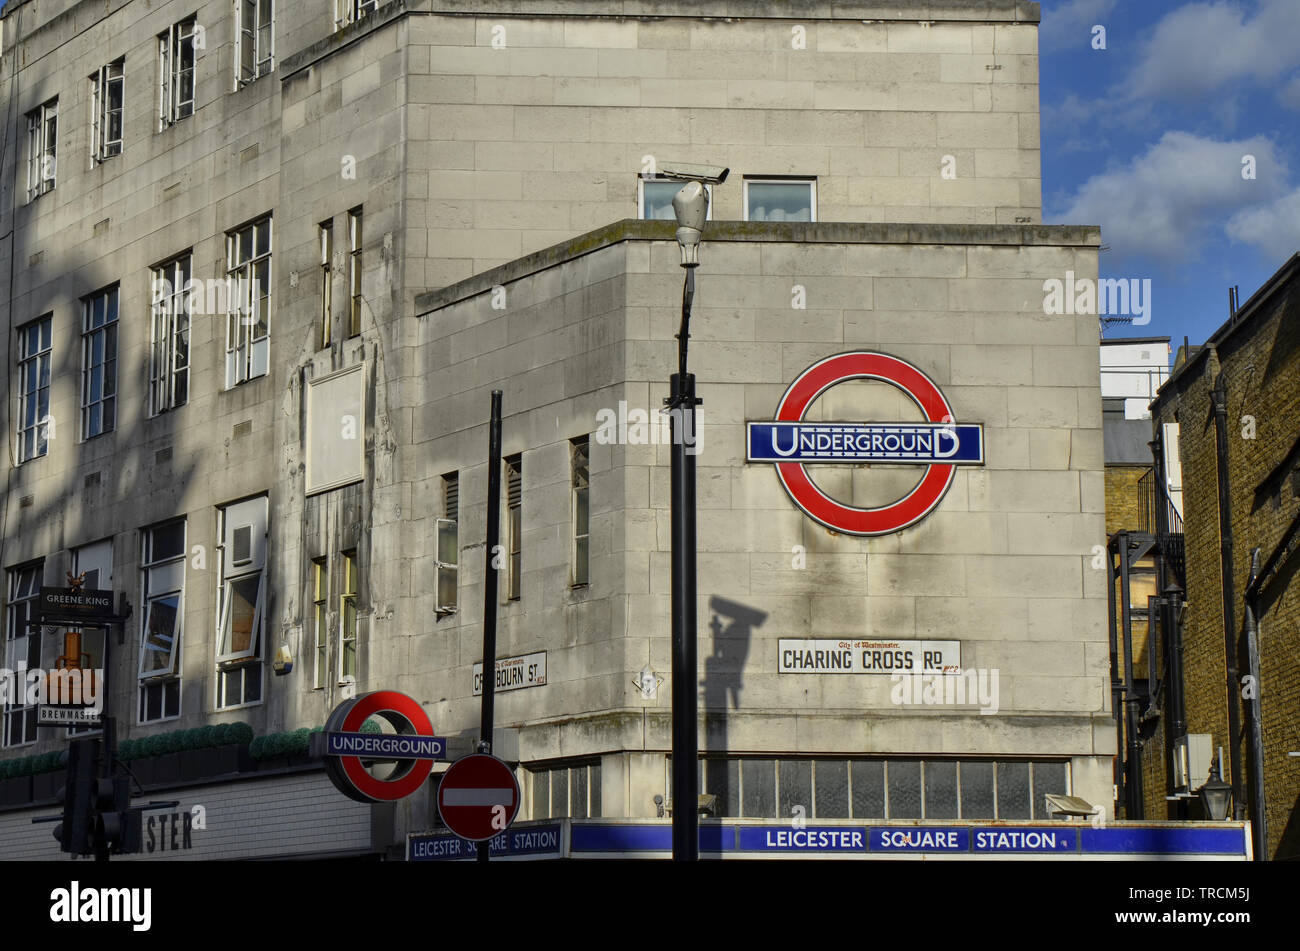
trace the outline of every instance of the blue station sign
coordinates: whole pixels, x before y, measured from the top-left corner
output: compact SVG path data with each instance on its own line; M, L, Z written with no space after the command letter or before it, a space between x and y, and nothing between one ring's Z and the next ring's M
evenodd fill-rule
M809 422L748 422L748 461L778 463L784 462L894 465L967 464L977 465L984 462L982 426L973 424L810 423Z

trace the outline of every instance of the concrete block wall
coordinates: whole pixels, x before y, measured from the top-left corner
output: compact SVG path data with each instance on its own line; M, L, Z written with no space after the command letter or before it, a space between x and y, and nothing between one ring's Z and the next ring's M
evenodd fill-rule
M1095 234L1033 229L1019 246L988 245L956 228L921 233L912 245L858 233L853 241L802 229L801 241L751 240L721 226L704 248L692 325L692 362L702 399L698 488L700 650L707 748L732 752L994 754L1076 755L1090 777L1109 773L1086 765L1111 753L1103 573L1091 569L1092 547L1105 542L1098 413L1079 421L1078 404L1099 401L1095 369L1096 323L1088 318L1042 316L1042 281L1067 268L1085 274L1096 268ZM961 420L985 424L988 465L960 470L950 492L931 517L897 535L866 539L833 535L795 509L769 468L744 463L744 422L770 417L791 378L818 358L852 348L881 349L914 362L944 390ZM610 650L582 647L587 635L568 620L563 638L548 620L557 584L524 591L522 624L541 635L501 654L563 644L564 664L551 661L548 687L503 694L502 721L519 726L524 760L600 754L621 740L644 750L666 742L667 685L655 700L643 700L632 679L646 663L663 675L669 670L670 523L667 446L616 445L608 464L593 451L593 500L614 500L611 560L593 562L592 598L610 590ZM459 411L430 415L433 431L447 430L472 399L486 411L490 382L545 372L544 345L530 364L492 327L513 318L491 312L491 289L498 282L531 320L536 284L581 287L581 269L620 260L627 268L609 328L626 328L608 358L611 371L624 360L622 378L596 374L574 389L543 390L536 418L507 419L507 453L513 432L525 448L525 544L537 537L545 577L549 528L566 531L554 508L529 514L530 458L558 481L563 441L595 426L596 407L655 407L673 365L681 276L672 242L630 240L572 260L554 250L426 297L422 350L444 351L473 326L485 348L446 403ZM894 706L890 677L777 674L777 640L803 637L961 640L963 666L1000 669L1000 715ZM873 334L880 283L911 280L916 300L953 313L982 344L909 343ZM998 323L1053 322L1027 350L1028 375L1006 378ZM467 729L477 711L468 698L467 668L479 643L473 636L463 645L447 704L436 705L442 721ZM1069 408L1063 442L1030 409L1040 404ZM876 472L839 480L846 501L861 501ZM732 625L736 605L759 612L763 622L743 630ZM461 442L460 433L446 431L430 440L435 455ZM808 313L830 329L820 341L801 333ZM793 281L806 285L808 311L790 309ZM844 397L825 415L858 419ZM606 710L597 730L573 713ZM829 726L871 712L855 731ZM615 722L623 711L644 712L645 721ZM887 404L868 408L868 419L893 415ZM1104 788L1079 791L1105 802ZM566 721L534 728L563 711ZM807 568L795 565L802 545Z
M938 11L935 22L890 22L907 16L894 5L868 11L883 19L865 23L820 3L789 11L764 5L736 21L698 20L703 11L653 10L655 17L536 18L537 3L498 4L500 12L443 3L434 15L412 15L409 54L410 135L419 141L410 154L410 242L427 242L424 288L434 289L623 217L638 216L638 175L662 162L683 161L728 165L734 176L799 175L817 178L817 218L823 221L993 223L1039 222L1041 213L1037 76L1037 24L1022 7L1001 4L978 20L968 4ZM743 219L741 188L717 189L713 218ZM582 10L598 14L613 12L598 4Z

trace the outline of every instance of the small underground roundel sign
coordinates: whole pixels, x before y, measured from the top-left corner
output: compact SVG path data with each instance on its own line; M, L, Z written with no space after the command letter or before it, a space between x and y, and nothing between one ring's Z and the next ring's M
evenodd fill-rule
M775 464L780 481L796 505L816 521L839 533L872 537L897 532L921 520L937 506L952 483L957 465L983 465L982 425L957 423L945 396L925 373L901 358L877 352L857 351L828 356L802 372L783 395L773 421L751 422L747 425L748 461ZM804 466L811 464L923 465L927 468L916 486L905 497L878 508L860 508L837 501L818 488ZM897 387L920 408L921 422L804 422L804 417L816 399L836 384L862 379L880 381Z
M313 736L314 752L325 757L326 773L337 789L352 799L362 802L394 801L415 793L430 776L433 761L447 759L445 738L434 736L430 720L418 701L396 691L376 691L345 701L331 713L323 733ZM395 733L362 733L362 726L372 717L383 719L395 729ZM366 764L396 762L388 776L381 778L369 772Z

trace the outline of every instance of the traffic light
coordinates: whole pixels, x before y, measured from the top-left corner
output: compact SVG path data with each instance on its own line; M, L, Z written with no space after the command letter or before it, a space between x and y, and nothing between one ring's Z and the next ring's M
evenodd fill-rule
M112 853L123 853L138 852L141 847L142 830L141 809L130 809L130 780L125 775L116 775L111 778L100 777L96 781L94 833L96 847Z
M71 740L68 755L66 785L60 793L63 809L62 821L56 826L53 833L64 852L83 855L93 852L93 811L96 776L98 771L100 742L97 738Z

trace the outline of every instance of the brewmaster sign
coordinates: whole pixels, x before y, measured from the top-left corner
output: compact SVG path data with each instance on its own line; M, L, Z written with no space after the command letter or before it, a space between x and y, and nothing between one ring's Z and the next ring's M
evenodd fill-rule
M951 407L937 386L920 369L897 357L865 350L826 357L797 376L779 403L773 422L750 422L747 427L748 461L775 463L779 479L796 505L812 518L836 532L870 537L900 531L925 517L939 504L954 479L956 465L983 465L982 426L955 422ZM899 388L920 408L925 421L909 423L804 423L803 418L816 399L834 385L856 379L878 380ZM809 463L896 465L924 465L926 469L918 484L903 498L879 508L858 508L833 500L815 485L804 466Z

